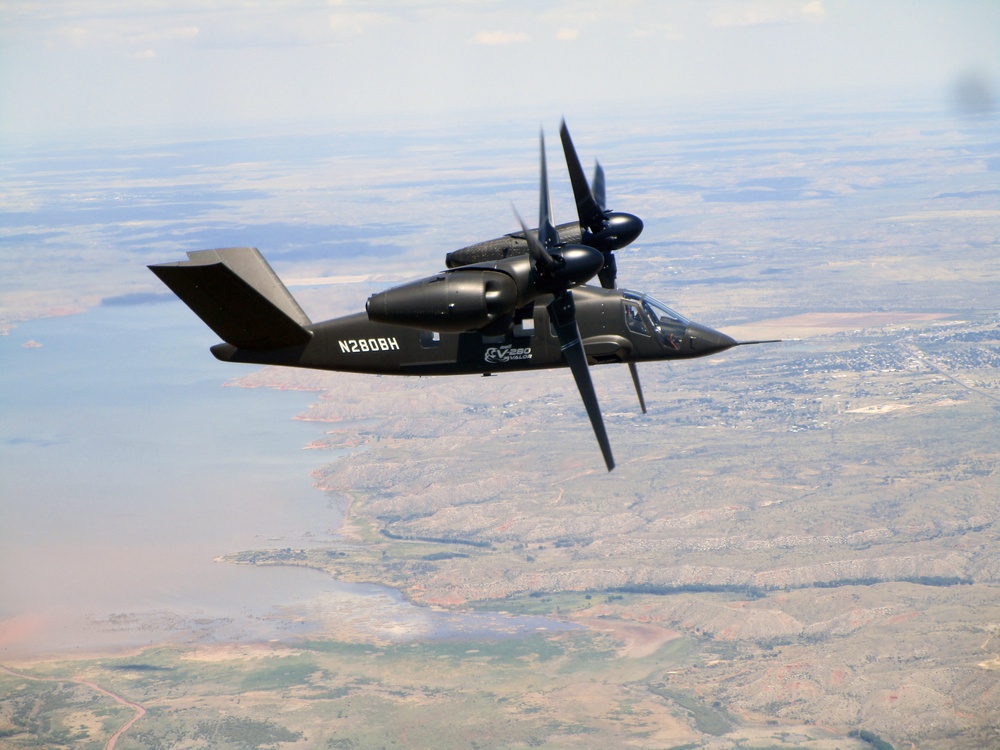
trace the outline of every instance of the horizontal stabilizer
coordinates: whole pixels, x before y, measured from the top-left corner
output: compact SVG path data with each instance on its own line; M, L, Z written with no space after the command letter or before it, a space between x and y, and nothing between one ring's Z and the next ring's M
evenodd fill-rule
M223 340L241 349L264 350L303 345L311 339L311 333L304 328L311 322L256 248L224 248L224 249L189 252L187 261L149 266L150 270L176 294Z

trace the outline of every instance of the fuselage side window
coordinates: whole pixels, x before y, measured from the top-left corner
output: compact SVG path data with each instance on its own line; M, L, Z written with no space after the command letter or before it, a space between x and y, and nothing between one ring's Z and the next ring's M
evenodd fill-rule
M420 330L419 335L420 347L426 349L439 347L441 342L440 332L436 332Z
M535 335L534 320L532 317L527 317L519 321L516 321L514 325L514 335L520 337L531 337Z

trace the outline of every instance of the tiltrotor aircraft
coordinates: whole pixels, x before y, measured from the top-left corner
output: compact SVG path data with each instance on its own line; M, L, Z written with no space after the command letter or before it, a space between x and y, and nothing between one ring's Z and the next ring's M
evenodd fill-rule
M544 141L541 137L541 182L538 230L528 230L521 220L522 231L449 253L446 271L371 295L363 312L313 324L256 248L240 247L188 252L188 260L148 267L224 341L210 349L222 361L392 375L490 375L501 372L570 367L609 471L614 468L614 459L590 375L588 364L628 363L642 410L646 411L635 362L702 357L745 343L688 319L645 294L616 288L616 265L613 252L634 240L644 228L637 216L605 210L604 174L598 163L593 186L589 186L564 122L560 132L579 214L579 223L552 225ZM601 287L585 285L597 275Z

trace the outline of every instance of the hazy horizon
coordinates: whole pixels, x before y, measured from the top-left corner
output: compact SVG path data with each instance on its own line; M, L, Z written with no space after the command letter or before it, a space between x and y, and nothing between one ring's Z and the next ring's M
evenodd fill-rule
M565 113L570 118L625 115L634 111L665 117L707 101L722 110L728 102L850 101L859 95L891 102L931 96L972 111L994 112L1000 92L999 6L986 0L959 3L905 2L856 3L843 0L733 0L713 2L639 0L612 7L602 3L368 2L304 0L265 4L228 0L210 2L148 3L8 0L0 6L0 136L6 144L117 134L145 140L180 131L195 135L360 128L392 129L401 123L463 124L516 114L531 124Z

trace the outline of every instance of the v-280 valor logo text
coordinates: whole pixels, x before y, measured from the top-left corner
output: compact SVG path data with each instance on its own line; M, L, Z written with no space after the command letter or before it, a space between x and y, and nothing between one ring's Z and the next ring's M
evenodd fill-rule
M485 352L484 358L487 363L503 363L518 360L529 360L533 357L530 347L516 348L509 344L498 347L490 347Z

